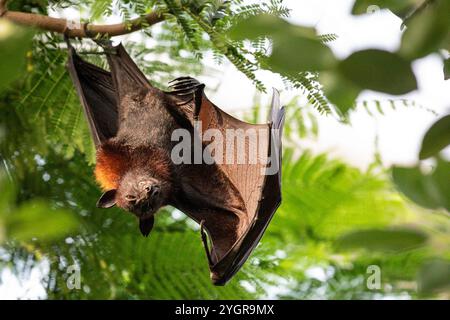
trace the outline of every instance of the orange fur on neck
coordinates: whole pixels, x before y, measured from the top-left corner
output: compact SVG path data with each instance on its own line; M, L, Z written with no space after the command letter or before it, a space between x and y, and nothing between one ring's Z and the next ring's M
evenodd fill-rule
M101 146L97 152L97 160L95 170L95 177L97 182L104 191L118 189L120 181L124 174L129 170L135 168L147 168L164 181L170 181L171 177L169 165L170 160L163 150L155 148L138 148L132 149L128 147L121 146L113 142L106 142Z
M116 152L110 148L106 147L101 147L97 152L97 158L95 170L95 177L101 188L105 191L113 189L117 189L119 184L120 179L125 172L127 168L128 163L128 159L127 155L123 152Z

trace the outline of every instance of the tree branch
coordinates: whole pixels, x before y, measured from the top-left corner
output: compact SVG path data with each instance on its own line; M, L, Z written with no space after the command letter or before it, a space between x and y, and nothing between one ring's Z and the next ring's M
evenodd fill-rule
M6 0L0 0L0 16L1 18L6 11L7 10L6 5Z
M84 27L73 28L73 23L68 23L69 21L65 19L51 17L37 14L12 11L8 11L6 8L6 0L0 0L0 17L21 25L35 27L44 30L60 33L65 33L70 37L80 37L78 38L102 36L112 37L131 33L144 28L155 24L164 20L164 16L162 14L154 12L139 18L134 19L126 23L113 24L109 25L94 25L88 24Z

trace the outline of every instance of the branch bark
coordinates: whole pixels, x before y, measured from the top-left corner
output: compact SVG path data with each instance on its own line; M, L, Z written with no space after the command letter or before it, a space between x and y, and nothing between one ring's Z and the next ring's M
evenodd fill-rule
M0 17L3 16L3 15L5 12L7 8L6 7L6 0L0 0Z
M6 0L0 0L0 17L21 25L35 27L43 30L60 33L65 33L70 37L79 37L77 38L103 36L112 37L120 35L128 34L163 21L164 17L162 14L154 12L139 18L134 19L126 23L113 24L109 25L95 25L87 24L86 27L74 28L69 28L74 24L68 24L68 20L60 18L55 18L43 15L12 11L8 11L6 8Z

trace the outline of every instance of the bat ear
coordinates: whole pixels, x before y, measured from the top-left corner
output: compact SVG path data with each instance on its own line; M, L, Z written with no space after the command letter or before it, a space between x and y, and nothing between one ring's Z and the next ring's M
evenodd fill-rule
M113 207L116 203L116 198L115 200L116 193L116 189L111 189L113 190L109 190L102 194L102 195L97 202L97 204L96 204L98 208L109 208Z

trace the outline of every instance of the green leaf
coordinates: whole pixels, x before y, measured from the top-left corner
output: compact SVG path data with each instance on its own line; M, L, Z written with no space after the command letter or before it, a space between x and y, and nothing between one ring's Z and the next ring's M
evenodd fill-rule
M429 185L432 185L432 182L428 176L424 176L421 171L419 167L406 168L404 167L394 167L392 172L394 181L400 191L413 201L422 206L427 208L436 209L438 206L438 202L430 191Z
M0 218L8 213L13 202L16 196L16 188L13 182L9 179L8 178L6 174L3 170L0 170L0 191L1 189L0 196Z
M273 39L273 43L272 54L266 61L273 71L292 76L304 71L318 71L328 69L332 67L336 64L336 60L331 50L324 44L320 40L315 30L316 29L293 25L280 18L270 15L265 14L252 17L242 21L229 31L229 36L235 40L254 39L265 36Z
M408 24L408 29L404 32L399 53L406 58L410 60L418 59L438 50L443 47L450 29L450 18L449 20L450 5L450 1L439 1L435 4L431 4L423 11L418 13Z
M423 139L421 149L418 157L422 160L430 157L435 155L447 146L450 145L450 115L447 115L435 122L425 135Z
M316 71L325 70L333 67L336 61L332 52L328 47L316 39L312 39L300 36L295 37L281 37L274 40L272 53L267 61L274 71L284 74L291 75L296 75L303 71Z
M2 90L13 81L19 77L23 72L26 59L26 53L30 48L32 37L32 33L24 28L19 27L4 19L0 19L0 91Z
M424 264L419 272L417 281L418 283L418 288L419 292L424 293L430 293L446 289L450 287L450 264L448 261L440 260L433 260L435 261L430 261Z
M376 8L372 6L376 6L381 9L388 9L398 16L402 18L413 8L417 5L420 4L420 0L356 0L352 10L352 14L357 15L369 13L373 12L369 9Z
M38 200L34 200L26 203L12 213L5 217L7 234L10 238L21 241L28 241L34 238L45 241L55 240L66 235L75 229L77 225L76 219L68 212L64 210L58 210L50 208L46 203Z
M247 19L242 20L232 27L228 32L229 37L235 40L256 39L256 38L268 36L271 37L278 34L282 34L285 30L291 26L288 22L280 18L273 15L265 14L254 16Z
M449 80L450 78L450 58L449 58L445 60L444 61L444 78L445 80Z
M345 79L337 73L326 72L322 72L319 79L321 84L323 85L323 89L328 100L336 106L343 116L347 115L349 110L353 108L355 104L355 101L359 94L361 90L352 83Z
M346 234L339 238L336 243L338 248L345 249L363 248L372 251L395 252L413 249L421 246L427 241L427 235L417 230L411 229L399 229L381 230L376 229L356 231Z
M450 162L445 161L441 159L438 159L437 166L431 176L434 185L436 196L438 200L439 206L444 208L448 211L450 211Z
M361 88L366 89L383 92L394 95L398 95L405 94L413 90L417 89L417 82L409 62L403 58L396 54L381 50L371 49L354 53L339 64L338 69L342 76Z
M413 201L422 206L431 209L444 208L450 211L450 191L449 187L450 175L450 162L446 162L442 160L438 160L437 166L431 174L423 174L419 167L393 167L392 172L393 180L399 190Z

